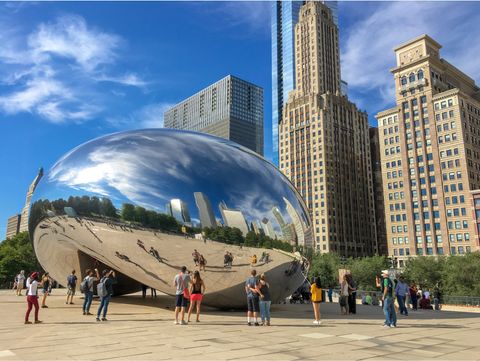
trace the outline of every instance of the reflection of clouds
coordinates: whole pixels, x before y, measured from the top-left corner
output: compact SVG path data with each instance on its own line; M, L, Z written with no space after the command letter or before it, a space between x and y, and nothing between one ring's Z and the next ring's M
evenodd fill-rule
M94 140L78 147L68 153L57 162L49 173L49 182L81 191L115 199L116 204L127 202L142 206L148 209L161 210L172 199L180 199L188 204L192 219L198 220L199 216L194 198L194 192L203 192L209 199L216 217L220 219L217 205L222 201L226 202L228 208L241 210L249 224L267 218L278 233L282 234L278 222L272 211L273 206L278 206L286 222L291 222L282 197L287 198L298 213L308 216L300 198L289 181L271 164L252 151L220 138L197 133L162 129L146 130L117 133Z

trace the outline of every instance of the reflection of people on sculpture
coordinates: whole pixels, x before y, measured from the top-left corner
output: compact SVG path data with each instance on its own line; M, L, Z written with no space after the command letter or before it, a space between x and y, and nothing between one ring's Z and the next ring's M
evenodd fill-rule
M143 241L142 241L139 239L137 239L137 245L144 250L144 251L148 253L148 252L144 245Z
M193 277L192 283L190 287L190 306L188 312L187 322L190 322L190 319L193 308L196 306L196 322L200 322L199 318L200 314L200 310L201 304L203 297L204 292L205 294L205 285L203 281L200 276L200 272L195 270Z
M257 262L257 257L255 253L251 258L250 262L251 266L255 266Z
M199 264L200 258L200 254L195 248L194 251L192 254L193 259L195 266L198 266Z
M159 254L157 250L152 246L151 246L150 250L147 252L150 254L154 257L157 261L162 262L162 259Z
M269 261L269 253L268 253L264 251L261 256L259 263L268 263Z
M225 267L231 268L232 266L233 260L233 256L231 252L225 251L224 260L224 267L227 268Z
M203 255L201 254L199 258L199 268L200 272L201 270L206 271L205 267L207 262Z
M289 269L284 271L287 276L290 276L294 274L297 270L299 266L299 264L298 260L293 260L290 264Z

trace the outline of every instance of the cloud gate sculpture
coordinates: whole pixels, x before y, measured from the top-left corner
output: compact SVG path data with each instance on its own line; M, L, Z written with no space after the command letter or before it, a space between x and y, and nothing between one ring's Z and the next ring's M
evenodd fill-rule
M271 164L255 153L230 141L200 133L163 129L148 129L113 134L98 138L77 147L62 157L47 173L38 186L32 200L29 223L30 235L40 263L61 285L73 268L82 274L87 268L116 269L119 282L115 289L116 295L139 291L141 283L171 295L175 293L171 282L181 266L186 265L191 271L198 269L191 254L196 250L206 258L206 268L201 272L207 287L204 303L215 307L228 308L244 307L244 283L253 266L260 273L265 273L270 282L273 301L279 301L294 291L304 281L307 265L298 254L291 253L293 246L311 246L312 232L308 212L300 196L288 179ZM258 261L252 265L254 254ZM228 260L227 251L234 260Z

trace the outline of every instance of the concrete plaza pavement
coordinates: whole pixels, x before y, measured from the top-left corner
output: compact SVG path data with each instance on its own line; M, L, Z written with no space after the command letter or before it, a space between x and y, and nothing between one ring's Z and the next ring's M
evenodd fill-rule
M193 322L185 326L173 325L172 297L161 295L155 299L143 299L137 294L114 298L109 307L108 322L95 322L95 316L83 316L81 310L82 299L75 297L73 305L65 305L65 289L55 289L47 301L49 309L40 309L40 317L44 324L23 325L23 320L26 307L25 296L17 297L10 291L0 291L1 322L0 327L0 360L187 360L295 360L299 359L324 360L410 359L480 360L480 314L444 311L418 311L407 317L399 316L398 329L382 329L383 315L380 307L368 306L358 306L356 316L340 316L338 304L323 303L321 307L323 322L321 326L313 325L311 305L272 305L272 327L247 327L244 312L232 311L221 311L205 308L200 323ZM94 301L91 311L95 313L99 301Z

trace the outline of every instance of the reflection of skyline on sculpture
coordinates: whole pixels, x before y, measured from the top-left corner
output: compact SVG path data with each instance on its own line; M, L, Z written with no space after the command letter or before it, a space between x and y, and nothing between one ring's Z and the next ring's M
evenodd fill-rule
M298 232L310 226L308 215L302 200L290 182L272 165L251 151L226 140L198 133L159 129L117 133L91 141L73 150L54 165L44 183L55 184L54 190L60 196L53 197L49 195L50 199L86 194L109 198L118 210L125 203L135 204L146 209L171 215L180 223L188 226L215 227L220 223L226 226L239 228L244 235L254 230L253 223L257 222L264 233L291 243L308 244L302 236L292 237L292 223ZM262 224L267 225L267 232Z

